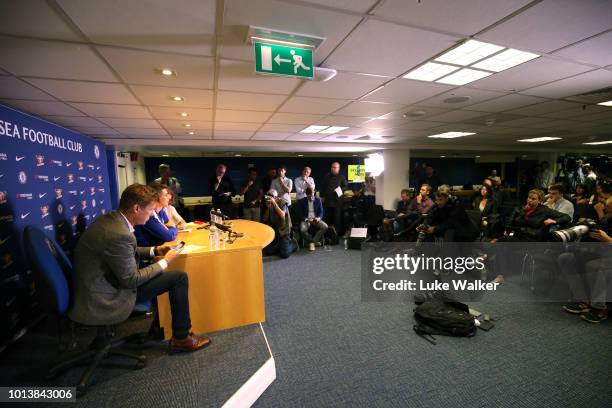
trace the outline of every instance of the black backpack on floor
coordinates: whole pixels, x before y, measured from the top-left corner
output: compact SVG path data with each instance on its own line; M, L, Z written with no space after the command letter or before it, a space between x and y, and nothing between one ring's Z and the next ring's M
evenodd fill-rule
M437 299L429 299L414 309L414 316L417 323L413 327L414 331L432 344L437 344L433 335L440 335L462 337L471 337L476 334L477 328L474 321L474 317L470 315L468 306L459 302L450 302Z

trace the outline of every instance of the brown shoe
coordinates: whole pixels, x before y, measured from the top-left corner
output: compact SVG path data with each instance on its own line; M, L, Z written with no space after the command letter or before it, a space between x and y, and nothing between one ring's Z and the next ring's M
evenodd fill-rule
M173 337L169 343L169 353L171 354L185 352L190 352L198 350L206 347L211 344L211 339L206 336L199 336L191 332L185 339L178 340Z

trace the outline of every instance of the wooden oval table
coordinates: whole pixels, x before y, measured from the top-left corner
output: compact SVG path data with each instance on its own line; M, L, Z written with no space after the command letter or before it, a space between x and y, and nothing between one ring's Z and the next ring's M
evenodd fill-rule
M191 231L179 233L177 239L169 244L174 246L182 240L186 243L185 248L179 257L170 264L168 270L183 270L189 275L189 292L190 314L193 332L198 333L212 332L265 321L265 311L262 248L268 245L274 238L274 230L265 224L246 220L231 220L232 231L245 234L231 243L221 243L218 250L211 249L209 243L209 229L199 229L195 226L190 227ZM168 293L158 296L158 309L160 325L167 340L171 337L171 316Z

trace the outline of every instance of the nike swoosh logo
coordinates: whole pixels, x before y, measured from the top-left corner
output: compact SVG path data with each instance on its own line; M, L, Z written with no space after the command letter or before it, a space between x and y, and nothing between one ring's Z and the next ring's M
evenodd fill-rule
M104 204L104 200L101 200L100 203L101 205Z
M7 237L7 238L0 240L0 245L2 245L7 242L10 238L11 237Z
M73 210L76 205L71 206L69 207L71 211L72 210Z
M54 177L54 181L58 181L61 177L62 176L58 177L55 177L54 175L53 179Z
M29 217L30 212L29 212L25 214L22 213L21 215L21 219L25 219L28 215Z
M15 159L18 163L19 161L23 160L25 157L26 156L21 156L21 157L16 156Z
M70 167L72 164L73 163L66 163L66 167Z
M94 178L89 178L88 181L92 181L93 179Z
M0 178L2 178L4 175L5 174L0 174Z
M45 193L39 194L41 193L38 194L39 198L43 198L47 193Z
M85 191L83 190L84 191L80 191L80 195L83 195Z

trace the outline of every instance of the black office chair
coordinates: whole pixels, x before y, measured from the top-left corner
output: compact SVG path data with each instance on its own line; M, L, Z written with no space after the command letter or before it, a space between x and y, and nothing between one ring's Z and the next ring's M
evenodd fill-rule
M66 318L73 296L71 285L72 265L70 261L56 242L47 236L43 230L34 226L29 226L24 229L24 247L38 286L38 292L41 297L41 303L51 313L57 316L58 320ZM141 369L146 365L146 357L142 355L136 355L117 348L128 341L141 338L141 334L115 339L115 326L97 326L97 334L89 349L58 363L49 369L47 377L51 379L64 372L91 359L77 386L77 392L80 396L85 393L90 384L94 372L98 366L102 365L103 360L110 355L117 355L137 360L137 364L132 368ZM141 305L137 305L142 309Z

